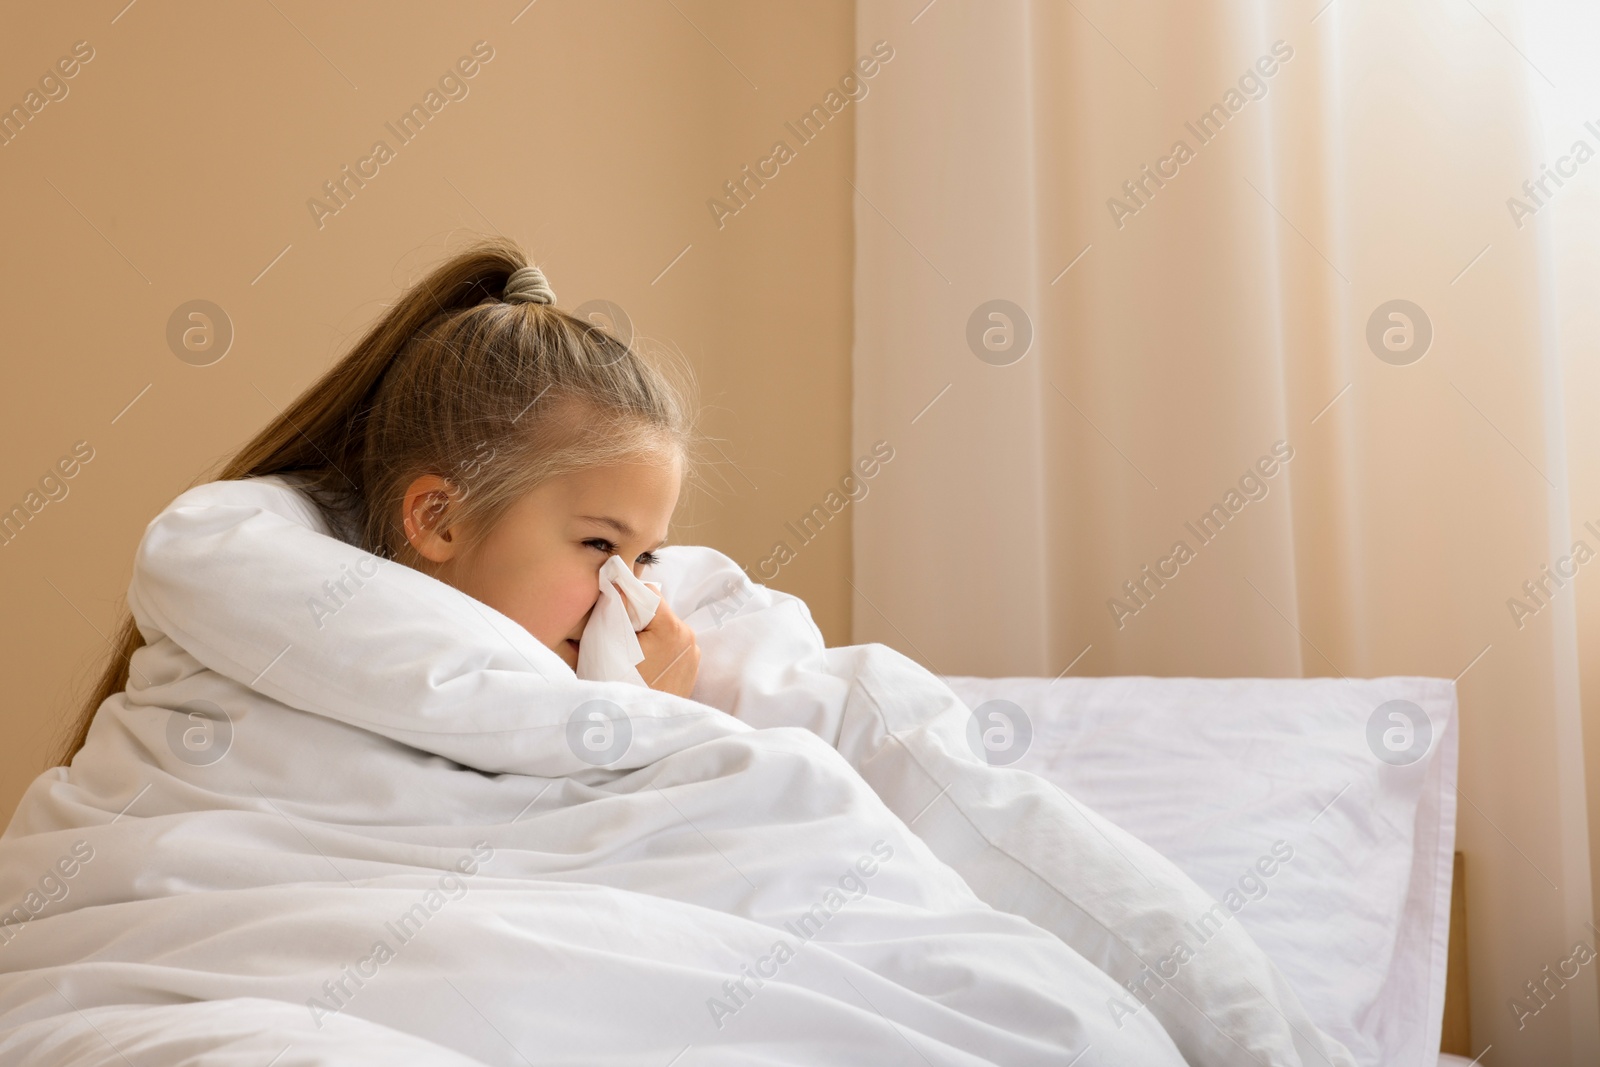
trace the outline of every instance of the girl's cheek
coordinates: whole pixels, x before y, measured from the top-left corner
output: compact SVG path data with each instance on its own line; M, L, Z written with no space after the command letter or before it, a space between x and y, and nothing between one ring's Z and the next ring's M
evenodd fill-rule
M559 598L564 614L575 619L581 618L588 613L598 600L598 587L589 579L574 580L565 586Z

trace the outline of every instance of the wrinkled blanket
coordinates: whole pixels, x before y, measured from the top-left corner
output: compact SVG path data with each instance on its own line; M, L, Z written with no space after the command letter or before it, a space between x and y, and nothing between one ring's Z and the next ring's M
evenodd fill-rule
M1216 903L1159 855L1036 776L986 762L969 739L970 712L933 674L881 644L827 649L802 600L751 583L732 560L708 547L672 546L647 574L699 635L703 664L693 699L578 677L509 618L436 580L340 541L306 497L277 477L205 484L182 495L149 525L137 554L128 602L147 644L132 657L129 687L101 705L83 751L30 785L0 845L0 1063L278 1067L309 1064L1117 1064L1351 1064L1343 1048L1316 1030L1276 970L1233 922L1174 965L1171 949Z

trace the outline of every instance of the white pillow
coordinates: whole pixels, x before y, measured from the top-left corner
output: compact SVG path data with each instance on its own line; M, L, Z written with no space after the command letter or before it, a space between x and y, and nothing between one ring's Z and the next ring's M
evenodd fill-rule
M1455 821L1456 741L1454 684L1448 680L1412 677L1370 679L944 678L986 725L995 720L985 702L1004 699L1019 707L1032 725L1031 743L1011 765L1038 773L1165 855L1231 910L1289 981L1312 1019L1364 1064L1431 1063L1439 1055Z

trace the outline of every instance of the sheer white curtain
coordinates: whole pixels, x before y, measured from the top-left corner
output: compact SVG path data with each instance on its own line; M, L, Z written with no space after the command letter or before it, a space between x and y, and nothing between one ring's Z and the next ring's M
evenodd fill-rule
M1278 4L859 0L857 52L885 40L896 52L857 113L854 437L858 454L887 439L896 453L854 515L854 640L887 642L944 674L1432 675L1459 679L1462 769L1458 845L1469 856L1474 1037L1500 1064L1600 1061L1596 980L1582 977L1520 1031L1507 1000L1592 932L1590 817L1600 765L1584 731L1583 672L1595 687L1600 564L1572 558L1577 540L1600 555L1600 440L1595 352L1600 158L1576 160L1575 140L1600 151L1600 105L1580 42L1597 40L1565 5L1349 0Z

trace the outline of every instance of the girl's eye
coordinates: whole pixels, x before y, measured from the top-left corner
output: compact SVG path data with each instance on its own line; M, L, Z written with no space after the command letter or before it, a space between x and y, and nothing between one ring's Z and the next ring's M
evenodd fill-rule
M593 538L584 540L583 544L594 548L608 556L616 553L616 544L603 538ZM659 558L654 552L648 551L639 556L637 562L641 565L652 565L660 562Z

